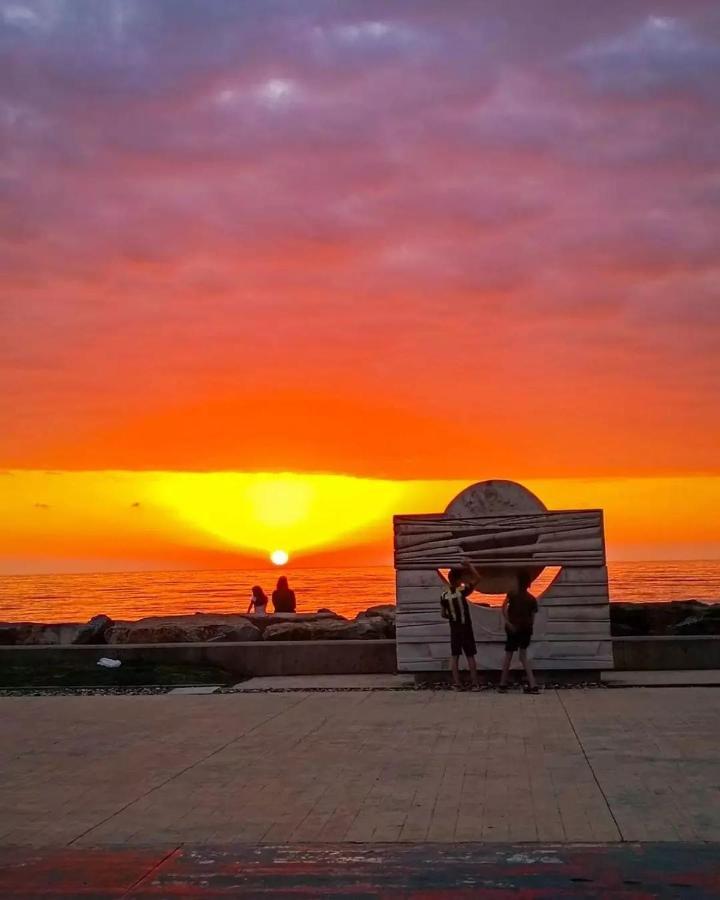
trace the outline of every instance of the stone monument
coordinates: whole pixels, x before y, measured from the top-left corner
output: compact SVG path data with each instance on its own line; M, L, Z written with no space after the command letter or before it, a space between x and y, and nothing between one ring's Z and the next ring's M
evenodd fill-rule
M449 628L440 613L440 595L447 587L442 571L470 560L482 577L469 601L478 651L478 668L500 669L505 635L500 608L481 605L483 594L504 594L515 586L519 571L527 572L535 581L546 566L561 567L555 578L540 596L531 653L534 667L540 670L592 670L613 668L603 517L602 510L573 510L551 511L530 491L515 482L496 480L477 483L463 490L441 514L395 516L394 523L396 582L398 672L437 672L449 668Z

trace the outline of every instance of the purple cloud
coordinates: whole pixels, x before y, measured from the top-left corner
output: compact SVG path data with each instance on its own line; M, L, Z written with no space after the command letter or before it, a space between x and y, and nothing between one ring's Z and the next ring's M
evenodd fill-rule
M653 384L687 400L708 421L716 410L720 209L720 15L712 2L608 3L592 9L567 0L538 2L535 16L507 3L258 2L149 0L63 3L59 0L0 1L0 379L0 466L36 458L60 436L81 440L121 419L141 418L198 392L271 393L285 383L376 396L390 390L400 406L442 418L447 397L474 396L490 422L519 419L535 382L549 399L548 432L576 406L572 391L593 391L593 416L577 417L577 434L600 420L632 436ZM696 469L716 465L708 447L689 444L683 466ZM615 400L621 382L627 399L623 413ZM438 372L436 360L454 360Z

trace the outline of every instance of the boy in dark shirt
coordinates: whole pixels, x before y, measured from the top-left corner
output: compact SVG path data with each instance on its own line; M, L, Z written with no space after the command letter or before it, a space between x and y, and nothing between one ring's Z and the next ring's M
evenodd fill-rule
M450 629L451 659L450 659L454 690L462 689L458 664L461 651L466 656L471 677L473 691L480 691L475 657L476 653L476 646L467 597L473 592L477 578L469 581L464 569L454 568L448 572L449 589L441 594L441 615L449 621ZM478 575L470 565L469 570L472 576Z
M512 658L515 651L519 649L519 657L527 676L528 683L524 693L539 694L530 662L527 657L527 651L532 637L534 618L538 610L537 600L528 590L531 580L527 573L520 573L518 577L518 588L506 596L502 609L506 633L505 653L499 690L505 693Z

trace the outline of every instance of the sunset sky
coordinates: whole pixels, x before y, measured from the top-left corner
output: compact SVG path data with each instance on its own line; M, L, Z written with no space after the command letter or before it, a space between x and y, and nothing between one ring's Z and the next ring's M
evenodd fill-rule
M438 512L466 482L506 477L527 483L551 507L604 506L611 558L720 558L720 6L715 2L625 2L434 0L335 2L324 0L0 0L0 572L241 565L282 546L298 564L388 562L393 512Z

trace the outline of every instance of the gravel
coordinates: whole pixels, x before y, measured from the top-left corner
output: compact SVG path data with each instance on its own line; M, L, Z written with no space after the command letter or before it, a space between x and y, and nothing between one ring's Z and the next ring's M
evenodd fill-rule
M276 688L238 688L232 687L222 688L216 692L221 694L244 693L286 693L290 692L319 693L393 691L391 692L415 691L452 692L451 684L442 683L428 683L405 687L326 687L320 688L312 687ZM599 682L583 682L567 683L553 682L540 685L540 693L544 690L568 690L607 689L609 685ZM490 685L481 689L480 693L497 693L497 685ZM522 685L508 687L507 693L522 693ZM470 692L470 687L465 687L461 692Z
M177 685L171 686L159 686L107 687L72 688L68 687L56 688L14 688L10 689L4 688L0 689L0 697L35 696L79 696L102 695L146 695L165 694L174 689Z
M0 689L0 697L122 695L158 695L167 694L179 685L164 686L91 687L79 688L64 687L60 688L24 688ZM295 691L314 693L393 691L393 692L414 691L451 692L451 684L442 682L417 684L411 687L374 687L272 688L245 689L233 687L220 687L213 694L256 693L285 693ZM610 685L596 681L582 681L578 682L547 682L540 686L540 690L579 690L610 689ZM491 685L482 688L480 693L497 693L497 685ZM508 693L521 693L523 685L518 684L508 687ZM469 686L463 690L469 692Z

